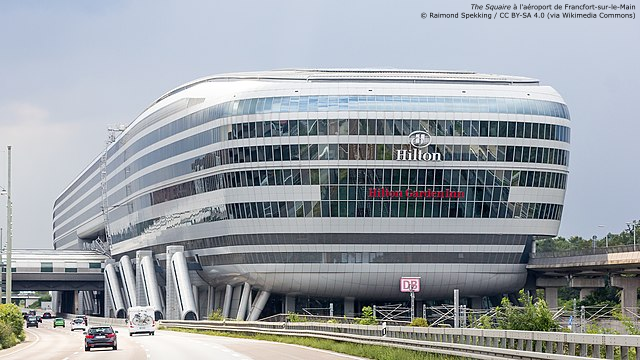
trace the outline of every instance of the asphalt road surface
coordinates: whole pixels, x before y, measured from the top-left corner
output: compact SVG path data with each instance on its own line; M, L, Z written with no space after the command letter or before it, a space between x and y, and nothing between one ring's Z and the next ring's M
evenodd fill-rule
M0 360L80 360L84 359L137 360L145 359L162 360L199 359L246 360L250 359L261 360L282 359L286 360L303 359L333 360L360 359L355 357L293 345L245 339L239 339L166 331L156 331L155 336L143 335L129 336L127 328L114 327L118 332L118 350L113 351L109 348L92 349L89 353L84 351L83 340L84 336L80 330L71 331L68 319L65 327L52 328L53 320L44 319L38 328L28 328L26 341L12 348L0 350Z

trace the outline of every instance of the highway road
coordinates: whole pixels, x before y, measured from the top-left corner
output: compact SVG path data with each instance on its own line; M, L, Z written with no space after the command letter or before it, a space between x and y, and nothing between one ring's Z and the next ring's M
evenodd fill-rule
M253 359L260 360L281 359L290 360L299 359L340 360L360 358L292 345L245 339L239 339L166 331L156 331L156 336L142 335L129 336L127 329L122 327L114 327L118 332L118 350L114 351L109 348L95 349L85 353L83 346L83 333L78 330L71 332L68 323L64 329L60 327L53 329L52 320L44 319L40 327L27 329L27 341L12 348L0 350L0 360L76 360L91 359L130 360L151 359L156 360L201 359L244 360Z

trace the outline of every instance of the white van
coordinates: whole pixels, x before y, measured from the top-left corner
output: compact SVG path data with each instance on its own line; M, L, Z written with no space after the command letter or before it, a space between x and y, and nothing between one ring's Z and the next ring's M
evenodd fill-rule
M131 336L136 333L147 333L151 335L155 335L156 324L155 319L155 312L153 307L149 306L139 306L137 307L132 307L128 308L128 313L127 324L129 331L129 335Z

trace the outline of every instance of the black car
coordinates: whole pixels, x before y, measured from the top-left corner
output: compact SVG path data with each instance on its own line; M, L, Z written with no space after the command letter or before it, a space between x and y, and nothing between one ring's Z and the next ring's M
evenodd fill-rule
M37 328L38 326L38 320L36 316L28 316L26 322L26 327L32 327L32 326Z
M89 351L93 348L98 347L110 347L114 350L117 350L117 331L114 331L111 326L93 326L88 329L84 332L85 336L84 343L84 347L85 351Z
M50 319L52 318L52 314L49 312L44 312L42 316L43 319Z

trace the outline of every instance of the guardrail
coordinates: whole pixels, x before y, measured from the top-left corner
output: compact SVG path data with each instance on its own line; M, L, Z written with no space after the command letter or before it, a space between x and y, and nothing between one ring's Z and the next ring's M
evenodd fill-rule
M534 253L530 253L530 257L534 259L551 258L561 257L582 256L591 255L606 254L626 252L631 252L636 251L640 249L640 245L636 246L632 245L622 245L606 247L600 247L584 249L565 250L557 251L541 251Z
M390 346L426 352L480 359L583 359L587 357L613 359L616 353L620 359L635 359L640 349L640 336L562 333L556 332L536 332L509 330L464 329L370 325L312 323L292 323L284 322L278 323L223 321L179 321L161 320L160 325L168 327L247 333L257 333L321 338L365 344Z
M87 322L89 326L98 325L124 326L126 326L125 319L115 318L99 317L91 316L87 316ZM60 314L60 316L67 320L79 317L86 316L81 314Z

